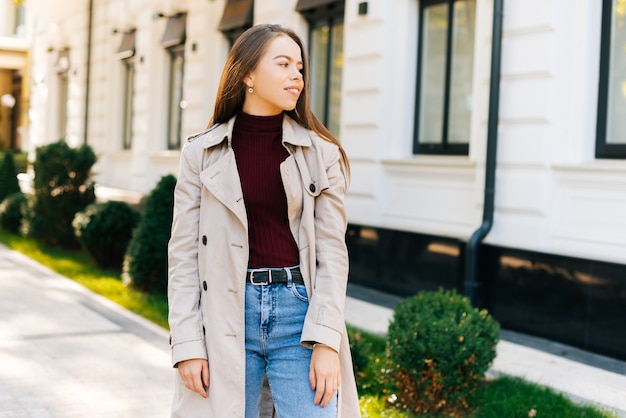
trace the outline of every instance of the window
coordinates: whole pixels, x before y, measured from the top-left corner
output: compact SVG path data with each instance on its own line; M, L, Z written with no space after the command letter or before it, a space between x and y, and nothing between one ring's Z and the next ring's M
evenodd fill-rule
M315 114L327 127L336 138L339 134L341 115L341 96L343 61L343 26L344 5L343 1L300 0L295 8L306 18L310 25L309 60L309 90L312 110Z
M25 9L24 4L20 4L20 5L16 7L15 14L15 26L14 35L18 37L25 37Z
M135 30L131 29L123 33L121 44L115 56L122 61L123 69L123 84L122 105L120 108L122 112L122 148L129 151L132 147L133 104L134 92L134 84L135 70L134 66L135 60Z
M123 100L123 107L122 105L123 112L122 139L122 146L124 150L130 150L132 147L132 136L133 114L134 80L135 76L134 61L134 57L123 60L124 69Z
M229 41L231 47L239 36L246 30L253 26L253 9L254 4L253 0L228 0L225 6L223 15L219 25L218 26L218 30L222 31Z
M185 105L183 98L184 57L184 45L169 49L170 57L169 102L168 129L168 149L179 149L180 145L182 118L182 112Z
M417 84L416 119L414 153L448 154L453 155L467 155L469 150L469 135L472 110L473 68L475 25L475 0L421 0L420 5Z
M169 55L168 108L167 121L167 147L171 150L180 149L181 139L182 115L185 104L183 97L183 91L184 69L185 59L184 52L186 33L186 13L178 13L168 18L167 25L161 43L166 49Z
M68 78L70 66L69 55L69 49L63 49L58 52L55 68L57 76L57 103L55 107L56 109L56 141L61 139L65 140L67 132L67 126L68 114L67 110L68 94Z
M603 3L599 86L598 109L598 116L596 134L596 158L626 158L626 102L626 0L604 0Z

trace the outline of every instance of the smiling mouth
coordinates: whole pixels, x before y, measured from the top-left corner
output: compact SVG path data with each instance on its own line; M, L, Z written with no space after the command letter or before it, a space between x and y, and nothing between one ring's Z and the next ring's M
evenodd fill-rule
M286 91L297 94L299 93L299 89L295 88L288 88L284 90L286 90Z

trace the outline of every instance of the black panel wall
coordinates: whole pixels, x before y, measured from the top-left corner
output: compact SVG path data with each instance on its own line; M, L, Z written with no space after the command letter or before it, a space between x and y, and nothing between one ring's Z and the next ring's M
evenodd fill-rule
M480 251L480 269L479 278L482 282L480 299L504 328L550 339L602 354L626 360L626 265L525 251L483 244ZM349 225L347 239L350 256L350 281L399 296L409 296L423 290L435 290L441 288L463 290L463 256L464 244L458 240L408 232L354 225Z
M461 290L461 271L459 263L461 250L459 240L393 230L354 225L349 225L347 233L347 240L350 257L350 281L400 296L409 296L421 290L436 290L440 287Z
M626 360L626 265L523 251L486 245L483 249L484 275L490 279L487 288L489 292L489 309L502 327L548 338L582 348Z

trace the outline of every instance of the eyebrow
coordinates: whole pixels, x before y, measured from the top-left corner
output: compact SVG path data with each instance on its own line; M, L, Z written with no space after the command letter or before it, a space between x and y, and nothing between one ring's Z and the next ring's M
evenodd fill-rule
M282 54L276 55L278 56L273 57L273 60L275 60L280 58L284 58L291 62L294 61L293 58L287 55ZM297 61L296 64L304 65L302 61Z

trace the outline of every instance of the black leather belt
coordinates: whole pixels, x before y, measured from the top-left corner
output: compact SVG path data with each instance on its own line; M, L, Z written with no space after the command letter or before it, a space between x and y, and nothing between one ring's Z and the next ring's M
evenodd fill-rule
M288 284L288 274L287 270L291 273L292 282L296 284L304 284L302 275L298 266L293 268L289 269L261 269L248 271L246 275L246 282L255 285L282 284Z

